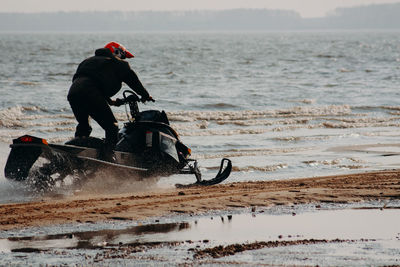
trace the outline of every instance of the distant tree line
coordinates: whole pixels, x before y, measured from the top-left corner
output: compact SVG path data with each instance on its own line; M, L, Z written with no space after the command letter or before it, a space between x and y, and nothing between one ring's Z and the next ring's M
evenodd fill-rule
M0 13L0 31L108 31L255 31L341 29L400 29L400 4L389 4L373 5L349 8L338 8L325 17L309 19L303 18L295 11L259 9L237 9L217 11L153 11L121 12L117 11L107 12L64 12L42 13Z

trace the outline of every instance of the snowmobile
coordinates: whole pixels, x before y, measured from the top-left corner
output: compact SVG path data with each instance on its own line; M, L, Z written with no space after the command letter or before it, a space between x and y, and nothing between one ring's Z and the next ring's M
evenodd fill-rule
M75 138L63 144L51 144L44 139L33 136L27 135L14 139L11 148L5 168L5 177L10 180L23 182L31 178L36 187L48 189L55 185L57 181L61 181L69 175L75 179L82 180L100 169L106 169L110 171L117 177L136 180L144 180L149 178L169 176L175 174L193 174L196 179L195 183L186 185L176 184L177 187L200 185L206 186L218 184L228 178L232 169L232 162L226 158L222 158L219 170L215 178L208 180L202 179L197 160L190 158L191 150L181 142L177 133L170 125L167 115L164 111L153 110L139 111L138 104L141 100L132 90L124 90L122 99L125 106L128 119L118 134L118 141L113 151L107 151L104 140L97 137Z

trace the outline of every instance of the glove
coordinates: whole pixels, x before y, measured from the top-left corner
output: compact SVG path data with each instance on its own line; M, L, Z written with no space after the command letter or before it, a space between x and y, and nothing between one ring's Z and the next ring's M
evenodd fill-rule
M119 106L123 105L124 104L124 100L122 99L117 98L114 102L113 100L113 105L118 107Z
M141 101L143 103L145 103L147 101L155 102L155 101L152 97L151 95L146 95L148 96L142 96Z

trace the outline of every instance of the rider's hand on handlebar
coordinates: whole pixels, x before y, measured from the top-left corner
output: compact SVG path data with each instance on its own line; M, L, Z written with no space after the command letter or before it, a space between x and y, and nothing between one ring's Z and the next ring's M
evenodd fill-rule
M116 100L112 100L112 105L117 106L117 107L122 105L126 102L122 99L117 98Z
M143 97L141 98L141 102L144 103L147 101L155 102L155 101L151 95L146 96L148 97Z

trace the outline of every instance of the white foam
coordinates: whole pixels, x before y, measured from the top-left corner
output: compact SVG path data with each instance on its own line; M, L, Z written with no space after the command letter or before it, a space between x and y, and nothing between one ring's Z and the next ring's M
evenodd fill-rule
M232 171L239 172L251 172L255 171L266 172L271 172L275 171L279 169L285 168L289 167L287 166L289 165L282 163L279 164L266 166L242 166L244 167L233 166Z
M314 106L304 107L302 106L285 109L267 110L255 110L233 111L183 111L167 112L168 116L171 121L181 121L186 122L202 120L211 121L224 121L231 120L229 121L245 120L261 118L271 118L307 116L340 116L352 114L352 111L349 105L328 105L326 106Z
M285 154L305 151L309 151L314 149L314 147L291 147L287 148L278 148L270 149L264 148L256 149L233 149L229 151L217 153L199 154L193 154L193 158L198 159L210 159L223 158L242 157L257 156L272 155Z

